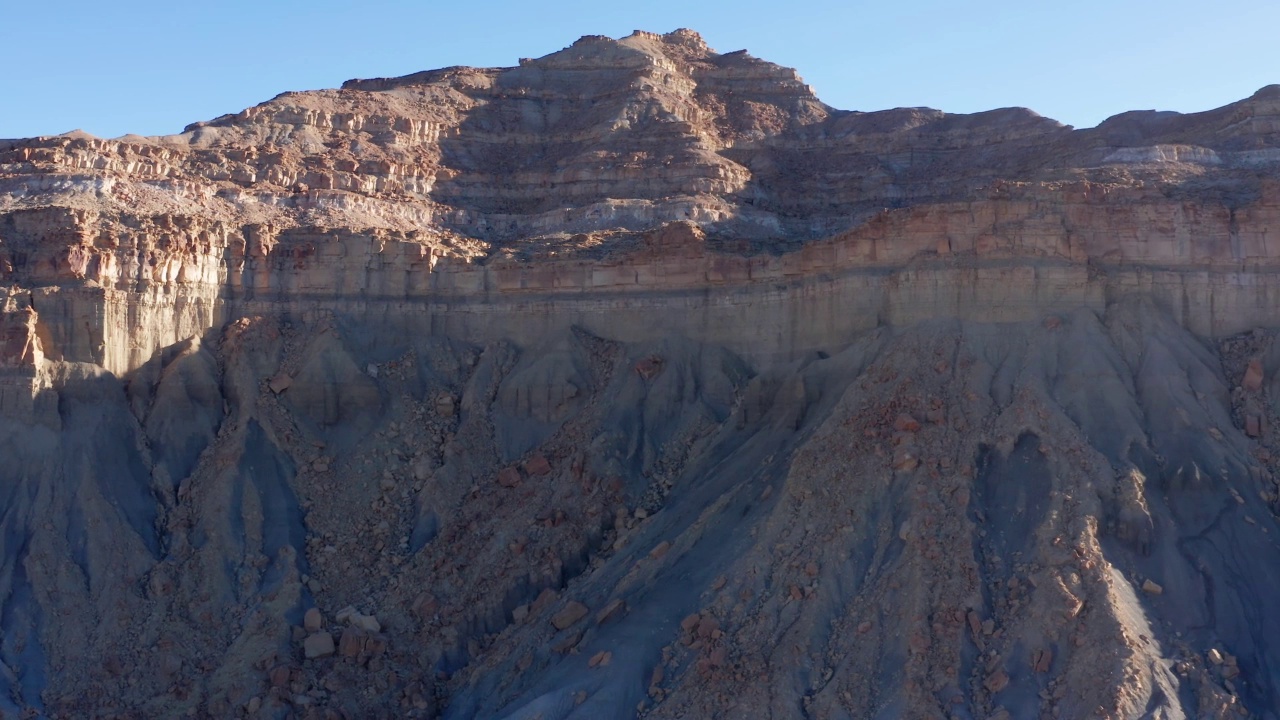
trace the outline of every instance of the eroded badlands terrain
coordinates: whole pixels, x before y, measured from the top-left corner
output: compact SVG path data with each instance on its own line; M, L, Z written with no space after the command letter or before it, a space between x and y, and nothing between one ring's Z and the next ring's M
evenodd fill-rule
M421 718L1280 718L1280 494L1280 86L1204 114L1130 112L1080 131L1019 108L962 116L920 108L855 113L825 106L794 72L740 52L716 54L693 31L594 38L508 69L449 68L280 97L166 137L101 139L82 134L0 141L0 711L4 717Z

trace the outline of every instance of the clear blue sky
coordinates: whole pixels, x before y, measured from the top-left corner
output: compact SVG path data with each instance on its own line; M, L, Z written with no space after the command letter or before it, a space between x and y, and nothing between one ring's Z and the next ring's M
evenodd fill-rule
M996 2L913 0L791 2L672 0L613 1L523 0L416 2L315 0L311 2L8 0L0 14L0 138L55 134L78 128L106 137L176 133L190 122L237 111L285 91L335 87L348 78L398 75L449 65L514 65L521 56L541 56L567 46L582 34L625 35L637 28L659 32L690 26L721 52L746 48L755 56L797 68L825 102L841 109L874 110L903 106L930 106L957 113L1020 105L1078 127L1087 127L1126 109L1206 110L1245 97L1263 85L1280 82L1280 3L1275 0L1101 0Z

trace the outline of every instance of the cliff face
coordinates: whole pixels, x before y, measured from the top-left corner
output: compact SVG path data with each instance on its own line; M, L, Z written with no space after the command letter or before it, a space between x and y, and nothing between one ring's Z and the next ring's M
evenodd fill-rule
M859 113L824 106L793 71L740 53L718 54L685 30L582 40L559 52L503 69L451 68L280 97L167 137L104 140L80 134L0 142L0 713L357 717L370 707L405 716L613 717L626 715L816 717L1226 717L1280 706L1280 632L1263 619L1279 596L1272 386L1280 360L1270 330L1280 319L1280 87L1199 115L1135 111L1079 131L1018 108L961 116L921 108Z
M0 283L57 296L33 303L51 339L50 356L130 372L161 348L245 315L272 312L259 303L374 304L410 319L457 305L501 306L555 294L554 308L537 312L542 326L615 324L615 306L643 320L673 292L710 289L708 302L691 315L724 324L716 303L784 281L859 307L859 321L818 318L824 329L793 343L744 334L735 349L790 358L879 323L939 316L983 317L992 303L983 298L967 310L975 274L997 267L1042 267L1060 275L1049 290L1021 277L1009 300L1057 297L1064 273L1094 268L1093 280L1075 280L1063 308L1149 286L1197 333L1217 336L1266 322L1265 276L1275 254L1266 244L1276 213L1275 163L1280 162L1280 91L1270 88L1232 106L1194 116L1148 113L1123 114L1092 130L1076 131L1018 108L960 117L922 108L851 114L821 104L793 72L741 53L715 54L692 32L661 36L639 33L619 41L589 37L558 53L503 70L453 68L400 78L349 82L339 91L288 93L237 114L193 125L181 136L108 140L75 135L3 142L0 153ZM656 253L642 236L675 221L695 224L701 232ZM473 342L504 336L506 332L451 312L449 320ZM759 303L788 318L797 303L776 297ZM896 299L875 279L904 272ZM602 297L625 294L603 314L592 311ZM1039 300L1010 318L1056 309ZM705 320L694 319L684 332L705 332ZM934 289L909 287L922 275Z

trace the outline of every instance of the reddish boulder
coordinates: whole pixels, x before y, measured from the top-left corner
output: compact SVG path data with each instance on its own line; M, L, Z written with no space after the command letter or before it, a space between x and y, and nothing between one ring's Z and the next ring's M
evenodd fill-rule
M581 603L576 601L571 601L563 608L552 617L552 624L559 630L563 630L575 624L587 615L589 611L587 607Z
M1264 378L1264 370L1260 359L1254 358L1248 364L1242 382L1242 386L1246 391L1253 392L1257 392L1261 390Z
M523 467L526 473L531 476L543 476L549 474L552 468L546 457L539 453L532 456L523 463Z
M507 467L500 471L497 476L498 483L501 487L508 488L517 486L521 480L521 476L519 470L515 467Z

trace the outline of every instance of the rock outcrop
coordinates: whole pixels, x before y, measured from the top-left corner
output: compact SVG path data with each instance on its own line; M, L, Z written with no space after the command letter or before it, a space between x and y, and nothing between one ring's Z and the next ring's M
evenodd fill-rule
M823 105L794 72L743 53L714 53L695 32L583 38L567 49L503 69L449 68L281 96L168 137L101 139L82 134L0 141L0 711L4 716L415 717L1279 717L1280 627L1266 619L1279 597L1280 467L1280 85L1205 114L1130 112L1080 131L1018 108L960 116L922 108L850 113Z

